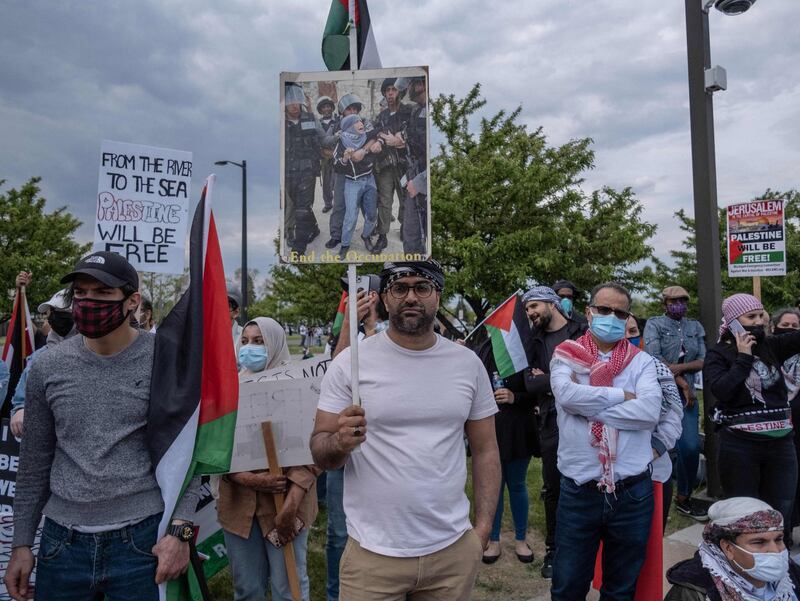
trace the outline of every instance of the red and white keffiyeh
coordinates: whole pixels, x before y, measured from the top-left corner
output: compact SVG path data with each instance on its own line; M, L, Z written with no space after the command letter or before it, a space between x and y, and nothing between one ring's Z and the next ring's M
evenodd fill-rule
M575 373L589 374L590 386L611 387L616 376L623 371L640 350L625 339L620 340L613 349L610 360L606 362L599 360L597 345L588 331L576 340L568 340L559 345L554 352L554 358L563 361L571 367ZM602 475L597 487L603 492L613 493L615 489L614 474L614 463L616 462L618 430L599 421L589 421L590 444L598 450L598 458L602 467Z

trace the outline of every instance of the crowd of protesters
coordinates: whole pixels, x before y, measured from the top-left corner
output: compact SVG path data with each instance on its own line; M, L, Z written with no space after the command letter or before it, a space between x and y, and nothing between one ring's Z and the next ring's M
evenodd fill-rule
M318 514L317 479L326 474L328 600L470 599L480 563L493 564L500 558L503 508L508 491L516 559L525 564L535 560L527 538L530 493L540 493L544 508L547 546L539 569L556 601L584 600L593 581L599 582L601 600L653 599L641 588L652 572L659 582L664 569L648 551L662 539L673 494L676 511L707 524L696 556L669 569L670 601L798 600L800 568L788 559L792 528L799 520L797 397L800 386L800 312L792 307L775 311L771 320L757 297L735 293L722 303L723 323L708 349L702 325L687 315L690 294L678 285L662 291L663 315L644 321L631 314L631 294L615 281L597 284L586 297L567 279L529 289L519 299L529 321L530 336L524 336L527 367L499 380L491 338L471 349L440 336L435 321L446 282L442 267L432 261L387 263L355 297L359 336L359 404L352 404L349 312L332 348L310 443L314 464L283 469L282 473L241 472L212 479L237 600L292 599L282 545L292 545L303 599L309 599L308 536ZM157 538L157 526L164 508L145 443L156 328L152 303L140 294L138 273L118 254L98 252L83 258L61 281L67 286L37 307L49 326L41 347L31 356L12 396L11 430L22 441L15 499L13 553L4 578L11 597L20 600L34 596L28 580L36 564L36 599L157 599L158 583L179 577L188 567L192 515L199 497L199 479L189 481L165 536ZM266 315L238 323L242 299L235 288L228 288L232 341L241 383L291 361L286 328ZM709 506L695 497L700 453L701 379L717 400L710 415L719 435L718 463L724 500ZM529 491L528 474L533 457L541 458L542 491ZM319 345L323 329L299 324L304 346ZM46 516L37 561L31 549L41 515ZM468 456L472 467L472 504L465 493ZM15 285L29 285L31 274L20 273ZM0 392L8 384L6 371L0 372ZM280 510L274 500L277 492L286 496Z

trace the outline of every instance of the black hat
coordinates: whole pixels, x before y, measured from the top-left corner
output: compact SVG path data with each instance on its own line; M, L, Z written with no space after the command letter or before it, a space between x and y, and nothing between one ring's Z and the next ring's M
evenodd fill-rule
M395 86L396 80L396 78L387 78L383 80L381 87L381 93L384 97L385 96L387 88Z
M118 254L106 251L98 251L86 256L78 262L73 271L62 278L60 283L65 284L73 282L78 275L86 275L95 279L110 287L120 288L128 284L137 291L139 287L139 280L137 271L125 258Z
M578 290L575 285L571 282L565 279L561 279L556 281L551 288L557 293L560 289L564 288L568 288L572 290L574 296L578 294Z

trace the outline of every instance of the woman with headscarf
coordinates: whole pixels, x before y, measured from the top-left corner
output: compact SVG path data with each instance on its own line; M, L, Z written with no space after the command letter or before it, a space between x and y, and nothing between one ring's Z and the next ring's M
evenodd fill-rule
M292 542L304 601L309 600L309 583L306 566L308 532L316 517L318 509L315 490L316 478L321 472L315 465L284 468L282 475L272 475L264 471L235 473L223 476L219 484L218 519L222 526L233 579L235 601L263 601L269 583L273 601L292 601L287 575L283 549L276 546L266 538L272 532L284 544ZM276 368L289 362L290 357L284 329L272 318L258 317L246 324L242 332L238 358L241 367L240 382L255 381L264 371ZM273 494L285 493L285 502L281 512L277 512Z
M716 502L708 510L709 522L704 529L702 542L693 558L680 562L668 570L667 579L673 586L663 601L797 601L800 582L800 567L790 559L782 537L783 521L781 514L765 503L754 498L739 497Z
M714 409L713 419L721 431L719 438L719 472L725 497L747 496L761 499L780 511L786 525L790 525L797 480L797 462L792 435L793 427L786 386L781 369L783 361L800 352L800 332L767 337L765 327L767 323L763 306L757 298L747 294L733 294L722 303L723 320L718 343L708 352L704 366L704 372L717 403Z

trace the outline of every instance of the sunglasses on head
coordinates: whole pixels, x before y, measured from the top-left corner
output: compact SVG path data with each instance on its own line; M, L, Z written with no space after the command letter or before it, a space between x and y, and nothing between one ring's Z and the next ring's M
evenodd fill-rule
M619 319L626 320L630 317L631 313L628 311L620 309L615 309L611 307L605 306L595 305L591 305L590 308L594 314L598 314L600 315L607 316L612 314Z

